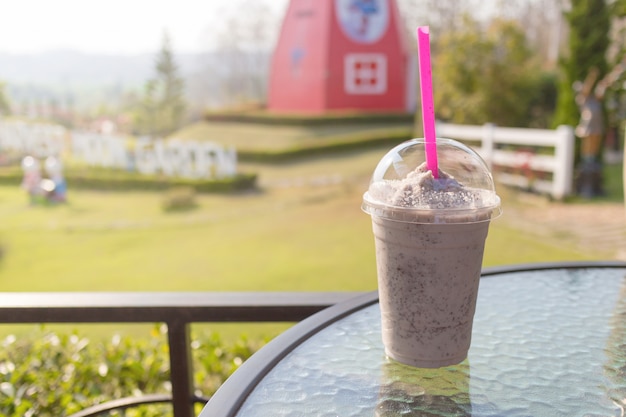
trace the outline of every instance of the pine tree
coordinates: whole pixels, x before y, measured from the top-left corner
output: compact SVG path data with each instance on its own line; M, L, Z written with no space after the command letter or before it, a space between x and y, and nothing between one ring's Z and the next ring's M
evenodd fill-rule
M156 73L155 78L148 80L144 87L144 95L136 114L135 121L137 133L160 137L167 136L179 128L183 124L186 108L186 103L184 97L184 80L178 76L178 68L174 60L168 34L164 33L162 45L160 52L156 59L155 67Z
M575 82L584 80L591 68L595 67L599 69L601 79L607 70L606 54L609 44L609 35L611 19L610 12L605 0L571 0L571 11L564 13L569 26L568 56L560 61L561 77L554 125L566 124L575 126L579 120L580 114L575 102L575 94L572 87Z

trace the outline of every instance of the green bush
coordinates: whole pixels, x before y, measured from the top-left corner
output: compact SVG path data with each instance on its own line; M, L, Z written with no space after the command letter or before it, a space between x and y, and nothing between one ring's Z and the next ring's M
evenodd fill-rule
M394 146L413 137L413 132L409 129L400 128L400 129L391 130L384 134L378 135L373 135L369 132L357 133L339 136L335 139L331 141L326 141L316 145L307 144L279 150L238 150L238 156L241 161L266 162L271 163L291 161L298 158L307 157L324 154L331 154L344 151L369 149L383 145Z
M179 186L171 189L166 192L162 204L163 210L167 212L178 211L184 211L193 209L197 205L195 197L196 197L195 188L188 186Z
M270 125L284 125L315 126L326 125L330 123L335 124L392 123L398 122L403 123L412 123L415 117L414 113L394 112L373 113L361 112L341 112L327 113L319 115L278 113L270 112L263 109L255 109L251 110L217 111L209 111L204 114L205 121L220 122L253 123L260 123Z
M232 178L214 179L194 179L176 178L154 175L145 175L128 171L98 168L69 168L63 173L69 188L114 191L127 191L146 190L159 191L166 190L172 187L181 186L193 187L198 193L229 192L251 189L256 186L257 174L241 173ZM6 184L18 186L22 181L23 173L19 166L5 166L0 168L0 184Z
M156 328L151 338L144 340L115 336L109 341L95 343L77 334L64 335L48 332L22 339L9 336L2 343L0 355L0 398L0 415L7 417L63 417L93 405L116 399L144 394L167 393L171 392L168 350L161 331ZM217 333L199 337L193 336L191 345L194 364L194 377L197 393L206 396L212 395L226 378L261 345L260 341L249 341L244 336L230 344L226 344ZM160 417L172 411L170 405L149 405L127 412L126 416L147 417Z

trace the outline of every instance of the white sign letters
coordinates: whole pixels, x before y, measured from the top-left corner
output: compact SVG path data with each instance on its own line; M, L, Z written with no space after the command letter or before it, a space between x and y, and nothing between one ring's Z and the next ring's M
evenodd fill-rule
M50 155L59 155L63 148L64 142L67 132L63 127L54 125L38 124L30 124L23 122L18 122L4 123L0 122L0 151L8 149L26 154L30 154L39 158L44 158Z
M176 176L188 178L222 178L236 175L237 165L236 153L234 149L226 150L214 143L208 142L194 142L182 141L174 139L167 142L160 140L153 140L147 137L141 137L137 142L135 153L136 170L145 174L154 174L160 172L168 176Z
M144 174L162 174L170 177L199 178L222 178L234 176L237 172L237 157L235 149L226 149L215 143L203 141L185 141L177 139L164 140L147 137L137 138L89 132L74 131L70 132L60 126L40 124L29 124L22 122L0 122L0 154L4 151L12 151L41 158L49 156L60 156L64 150L66 142L70 143L72 156L85 162L90 166L96 166L137 171Z

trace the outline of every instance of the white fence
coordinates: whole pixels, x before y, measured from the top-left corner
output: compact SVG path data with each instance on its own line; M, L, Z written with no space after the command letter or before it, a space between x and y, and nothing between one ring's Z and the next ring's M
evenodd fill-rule
M438 123L436 129L438 136L463 141L480 142L480 146L476 149L493 171L495 179L499 182L551 195L554 199L561 199L572 193L573 189L575 136L572 126L560 126L555 130L512 128L498 127L492 124L486 124L482 126L460 125ZM547 152L537 152L538 148L548 148ZM510 169L497 169L504 167Z

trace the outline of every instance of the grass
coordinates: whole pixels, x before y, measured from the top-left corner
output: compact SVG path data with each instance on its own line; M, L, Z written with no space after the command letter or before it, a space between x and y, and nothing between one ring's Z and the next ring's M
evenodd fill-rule
M193 123L176 133L176 137L187 140L213 141L235 147L239 151L279 151L296 147L314 146L335 141L344 137L348 138L355 137L357 141L362 138L361 134L370 135L383 134L400 129L412 129L412 124L406 123L394 123L388 122L372 124L356 123L344 124L346 123L335 124L331 123L311 126L301 125L278 125L259 123L216 122L203 122Z
M0 186L0 243L3 253L0 263L0 287L4 291L349 291L376 290L375 260L370 218L360 210L362 193L367 186L371 171L386 149L338 153L331 157L318 157L277 165L242 164L242 170L259 173L260 190L236 195L197 195L195 209L179 212L167 212L162 209L163 194L159 192L98 192L68 189L69 204L49 207L29 206L25 193L17 187ZM487 242L484 261L485 266L568 260L604 259L604 253L580 252L565 240L553 245L515 227L515 219L506 217L506 205L516 200L508 197L510 191L503 189L505 215L493 222ZM151 326L138 327L98 326L72 326L102 336L121 329L134 333L150 331ZM283 325L255 326L250 335L272 333L285 329ZM234 332L232 325L211 325L212 329ZM16 327L4 327L9 332Z
M135 192L111 193L69 190L69 204L55 207L29 207L23 191L13 187L0 187L0 240L4 248L4 257L0 264L0 285L4 291L115 291L181 291L366 290L376 289L373 244L369 217L360 211L361 194L368 182L357 171L353 177L347 177L352 157L361 162L379 157L379 152L368 151L330 160L319 158L301 166L281 167L269 172L265 183L277 182L281 178L293 181L290 185L235 196L215 195L198 195L196 208L190 211L167 213L161 209L162 193ZM513 220L505 216L493 222L485 258L486 265L592 258L564 245L553 247L515 229ZM312 183L320 169L328 177L342 178L342 182L317 185Z

